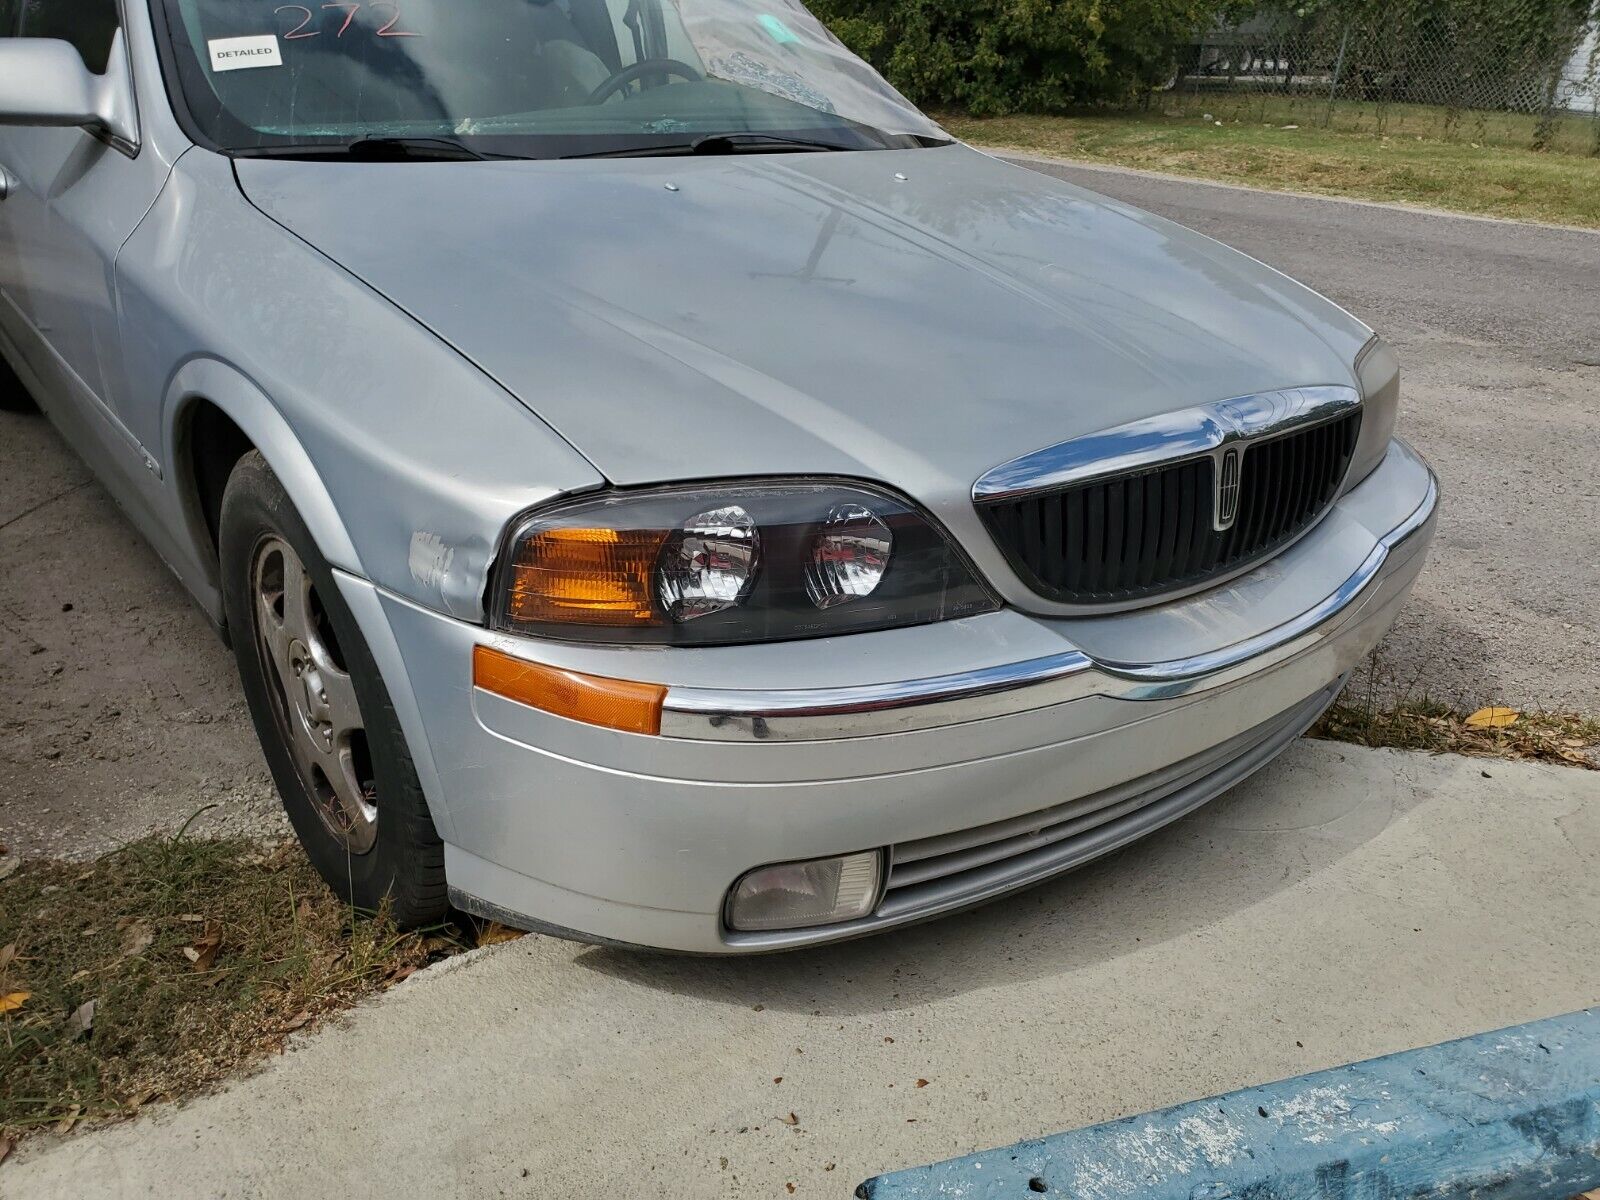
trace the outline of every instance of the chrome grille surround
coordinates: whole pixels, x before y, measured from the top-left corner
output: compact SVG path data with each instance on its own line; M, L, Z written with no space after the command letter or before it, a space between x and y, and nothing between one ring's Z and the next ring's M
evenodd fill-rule
M1070 606L1119 607L1186 594L1216 584L1289 547L1319 521L1340 494L1360 430L1362 401L1354 387L1331 385L1261 393L1156 416L1077 438L1015 459L988 472L973 486L973 499L989 531L1023 582L1041 597Z

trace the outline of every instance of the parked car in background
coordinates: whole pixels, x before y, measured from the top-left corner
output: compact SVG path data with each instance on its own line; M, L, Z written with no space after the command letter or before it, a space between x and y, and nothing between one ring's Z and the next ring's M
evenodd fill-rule
M379 0L307 6L240 0L0 0L0 352L231 643L269 766L306 852L340 895L414 925L458 907L567 936L712 953L758 951L856 936L972 905L1056 875L1182 816L1270 760L1314 720L1390 626L1424 561L1438 492L1430 469L1394 432L1400 378L1394 353L1359 320L1268 267L1169 222L953 142L791 0Z

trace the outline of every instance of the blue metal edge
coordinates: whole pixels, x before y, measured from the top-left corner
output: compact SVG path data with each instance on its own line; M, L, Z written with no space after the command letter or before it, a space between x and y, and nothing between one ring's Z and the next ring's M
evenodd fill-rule
M1600 1010L1596 1008L1363 1062L870 1179L855 1189L861 1200L997 1200L1047 1194L1079 1200L1404 1200L1409 1196L1441 1200L1565 1200L1600 1185Z

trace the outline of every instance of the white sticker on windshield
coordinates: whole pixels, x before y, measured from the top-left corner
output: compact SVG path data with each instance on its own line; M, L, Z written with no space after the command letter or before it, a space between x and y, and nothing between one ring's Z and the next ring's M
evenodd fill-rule
M213 73L247 68L282 66L282 61L276 35L262 35L209 40L207 44Z

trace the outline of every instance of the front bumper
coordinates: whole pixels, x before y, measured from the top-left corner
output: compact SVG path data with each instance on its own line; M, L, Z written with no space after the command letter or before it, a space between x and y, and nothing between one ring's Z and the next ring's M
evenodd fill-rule
M1069 869L1181 816L1258 768L1308 726L1391 625L1425 559L1438 491L1426 463L1397 441L1380 467L1343 497L1309 536L1249 574L1187 600L1107 616L1044 620L1012 610L931 626L807 642L696 649L560 645L492 634L342 578L353 609L388 626L374 642L390 691L415 701L414 751L446 845L446 869L457 903L523 925L598 940L710 953L751 952L846 938L968 906ZM889 854L888 888L871 916L845 924L771 933L733 933L721 918L728 887L753 866L880 848ZM563 719L471 687L471 648L480 644L586 673L669 685L661 737L618 732Z

